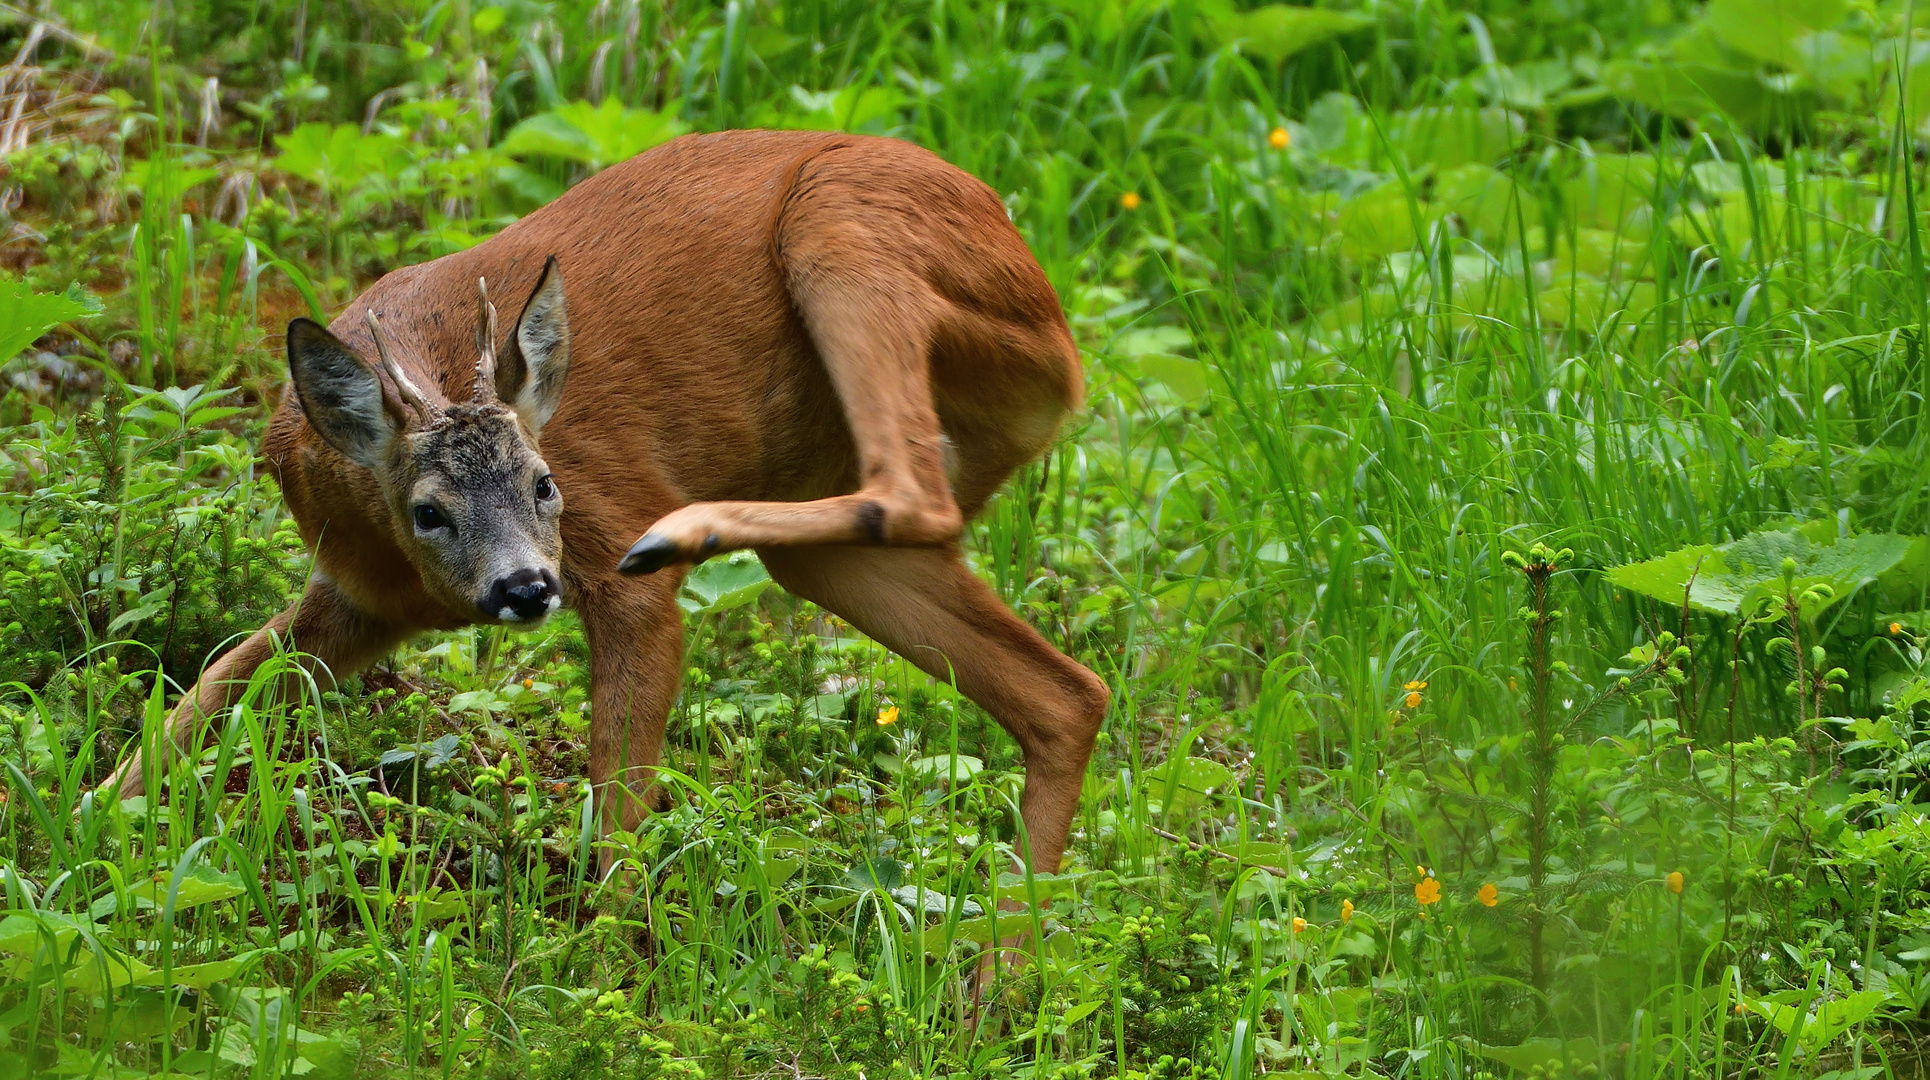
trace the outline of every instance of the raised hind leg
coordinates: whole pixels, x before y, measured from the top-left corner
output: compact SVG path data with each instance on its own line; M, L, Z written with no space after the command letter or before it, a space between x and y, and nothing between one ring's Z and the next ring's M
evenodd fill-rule
M654 522L618 564L625 573L649 573L672 563L697 561L722 552L752 547L857 543L912 545L943 543L957 538L964 522L947 480L945 444L932 400L926 357L932 299L919 288L854 272L838 272L825 281L806 275L799 302L841 403L857 449L861 475L857 492L806 502L715 501L687 505Z

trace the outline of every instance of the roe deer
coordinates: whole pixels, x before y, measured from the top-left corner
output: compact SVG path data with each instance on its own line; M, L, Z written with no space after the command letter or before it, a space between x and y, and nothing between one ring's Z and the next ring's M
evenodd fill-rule
M987 709L1020 743L1027 772L1021 809L1033 869L1057 871L1109 690L1097 676L1049 646L960 561L962 525L1016 468L1040 455L1083 394L1082 366L1054 292L990 188L926 151L892 139L796 132L730 132L684 137L594 176L478 247L385 275L326 328L297 318L286 333L292 386L273 418L262 449L316 562L304 596L211 666L171 714L161 747L195 748L283 638L326 680L356 671L412 634L485 622L532 627L565 602L580 613L592 655L592 769L605 831L639 822L682 671L683 619L675 601L688 564L734 549L754 549L778 584L834 613ZM138 751L110 780L124 796L144 788ZM486 297L529 297L504 334Z

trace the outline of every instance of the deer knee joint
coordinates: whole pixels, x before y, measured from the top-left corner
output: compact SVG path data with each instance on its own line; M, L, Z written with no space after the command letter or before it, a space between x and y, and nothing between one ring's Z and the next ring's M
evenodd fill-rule
M963 516L948 494L934 498L919 494L909 495L887 492L868 494L856 509L854 524L857 536L861 541L876 544L920 545L945 543L956 539L963 530Z

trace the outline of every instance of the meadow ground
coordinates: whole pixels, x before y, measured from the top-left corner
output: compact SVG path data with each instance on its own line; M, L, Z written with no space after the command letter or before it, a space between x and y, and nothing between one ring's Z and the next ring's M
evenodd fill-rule
M549 0L17 0L0 6L0 906L0 1073L12 1075L1239 1078L1262 1075L1435 1078L1919 1076L1930 993L1930 670L1930 374L1923 193L1930 126L1930 43L1909 0L1345 0L1313 8L1212 0ZM845 129L914 140L993 185L1058 291L1089 367L1089 406L969 529L971 563L1027 621L1109 681L1114 697L1061 874L1013 876L1017 749L974 705L772 586L754 559L714 560L690 578L685 689L670 723L670 809L602 842L588 829L586 648L572 617L525 636L484 629L414 640L339 691L245 702L161 794L111 804L88 793L217 650L288 602L309 566L254 447L284 379L279 335L291 316L333 313L382 272L473 245L593 172L684 132L752 126ZM1014 930L990 914L1025 899L1028 957L975 988L979 950ZM633 895L598 885L600 842L632 873Z

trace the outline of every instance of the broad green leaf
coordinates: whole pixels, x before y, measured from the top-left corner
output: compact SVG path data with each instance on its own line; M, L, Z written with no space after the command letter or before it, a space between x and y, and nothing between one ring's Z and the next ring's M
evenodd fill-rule
M902 865L894 859L882 855L856 863L847 870L846 880L848 884L859 889L874 889L887 892L901 884L904 876Z
M1481 1055L1525 1075L1553 1064L1557 1064L1556 1073L1566 1073L1570 1067L1596 1063L1600 1057L1597 1045L1591 1038L1577 1038L1564 1041L1553 1038L1535 1038L1513 1046L1491 1046L1474 1044Z
M159 1038L178 1029L196 1018L196 1011L181 995L165 994L150 988L131 990L120 998L111 1012L104 1010L95 1012L89 1020L89 1035L96 1040L111 1036L117 1042L141 1042ZM118 1074L102 1071L96 1075L109 1076Z
M151 975L152 969L140 960L130 956L83 950L69 969L66 977L70 985L86 993L103 994L110 989L118 990L142 984Z
M1812 617L1846 598L1899 563L1910 548L1910 538L1882 533L1839 539L1814 540L1802 528L1754 533L1722 546L1698 545L1642 562L1611 568L1606 575L1613 584L1672 605L1682 605L1686 587L1688 605L1700 611L1732 615L1753 612L1762 601L1783 594L1782 563L1793 558L1797 569L1791 587L1798 593L1816 584L1829 586L1831 596L1805 605L1804 616Z
M165 978L168 985L204 989L215 983L228 980L251 964L268 950L251 950L228 959L174 967L171 971L165 972L157 965L138 980L138 986L161 986Z
M688 128L675 117L676 108L673 104L660 111L628 108L613 95L598 106L585 101L570 102L517 124L496 148L502 153L517 157L542 156L577 162L598 169L619 162L683 133Z
M1230 11L1230 5L1206 13L1223 41L1239 43L1243 51L1276 63L1340 35L1374 25L1376 19L1363 13L1281 4L1272 4L1243 12Z
M758 857L765 883L774 887L787 881L802 869L814 843L800 834L787 830L778 830L761 838L758 847ZM739 887L749 887L754 883L748 874L739 874Z
M1884 1003L1886 995L1883 991L1868 990L1851 993L1817 1006L1814 1012L1803 1014L1794 1006L1764 1000L1752 1001L1751 1006L1786 1036L1800 1022L1799 1040L1813 1050L1820 1049L1874 1014Z
M1167 354L1152 353L1138 357L1138 365L1143 375L1164 386L1183 402L1196 402L1206 397L1209 389L1208 373L1205 364L1199 360Z
M687 614L711 613L739 607L754 601L771 583L768 573L752 552L737 552L725 557L708 561L692 570L685 581L679 604Z
M814 92L794 85L784 107L770 110L769 122L772 126L789 129L865 132L883 132L900 121L903 98L899 92L888 87L847 85L834 91Z
M984 767L982 760L974 756L961 754L955 755L946 754L913 759L903 766L904 771L919 779L944 780L954 783L965 781L977 775Z
M493 690L481 689L454 694L448 701L448 710L458 713L474 710L498 712L509 707L509 702ZM399 764L413 759L417 752L414 748L397 747L386 752L381 757L380 763L385 766Z
M947 916L955 907L965 916L977 916L983 913L982 906L970 900L955 900L943 892L927 887L921 889L915 884L904 884L890 890L893 900L907 910L915 912L921 910L925 915Z
M1292 846L1284 842L1262 841L1249 841L1239 845L1237 853L1241 862L1250 865L1267 866L1283 870L1292 869L1294 862Z
M1704 12L1708 25L1724 44L1756 59L1789 68L1799 67L1799 42L1814 32L1832 29L1844 19L1850 9L1847 0L1711 0Z
M1807 112L1807 104L1765 82L1753 71L1701 63L1664 60L1614 61L1603 66L1602 82L1617 96L1668 115L1693 120L1720 112L1751 131L1761 131Z
M441 922L461 915L471 908L469 895L465 890L447 889L438 886L431 888L421 895L401 898L404 903L414 904L424 920L430 922Z
M0 952L26 957L35 956L48 941L50 933L57 952L64 952L80 931L80 924L70 916L52 912L32 914L11 914L0 920Z
M937 954L960 943L983 945L991 940L995 932L992 919L987 916L960 920L956 926L947 926L943 921L926 929L922 935L925 952ZM1016 923L1015 918L1007 923Z
M1468 164L1489 164L1507 157L1521 141L1525 131L1525 123L1520 116L1501 108L1476 108L1460 106L1442 106L1418 109L1397 115L1389 123L1389 137L1401 152L1410 168L1430 165L1437 169L1447 169Z
M1228 767L1212 760L1190 756L1173 758L1147 771L1147 777L1156 793L1172 790L1186 791L1201 795L1230 790L1237 785L1237 779Z
M1362 262L1370 261L1387 255L1412 249L1418 242L1422 220L1416 212L1425 210L1425 205L1410 196L1401 184L1389 183L1359 196L1341 205L1338 218L1342 252L1350 258Z
M1527 62L1513 66L1495 64L1484 66L1475 76L1474 83L1492 103L1512 109L1538 111L1548 106L1550 98L1564 90L1575 81L1575 72L1567 61L1555 59Z
M233 898L247 891L238 874L219 872L204 864L195 866L182 878L175 900L176 909L186 908ZM162 873L136 884L128 890L135 897L149 901L158 907L165 906L173 874Z
M1656 189L1656 164L1653 156L1642 154L1593 153L1581 160L1575 173L1561 184L1563 197L1576 213L1579 225L1588 226L1622 238L1623 244L1630 244L1629 233L1633 231L1644 237L1649 234L1648 218Z
M286 134L276 136L277 155L272 162L280 171L303 178L332 191L344 191L356 186L372 176L385 175L398 168L404 160L402 144L392 136L363 133L357 125L348 123L333 125L312 122L303 124Z
M1094 1000L1080 1003L1066 1010L1060 1018L1060 1022L1068 1026L1076 1023L1095 1012L1105 1003L1101 1001Z
M1170 355L1193 347L1192 334L1184 327L1169 325L1146 325L1122 332L1112 343L1111 351L1124 356L1137 358L1149 355Z
M66 294L45 294L32 291L21 281L0 273L0 363L4 363L50 330L63 323L99 314L100 304L77 287L70 288Z

